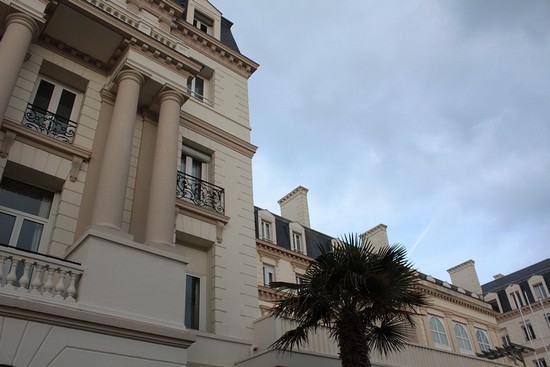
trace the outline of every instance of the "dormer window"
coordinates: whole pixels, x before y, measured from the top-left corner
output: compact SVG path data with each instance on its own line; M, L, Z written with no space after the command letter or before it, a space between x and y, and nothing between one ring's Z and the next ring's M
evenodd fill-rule
M205 15L195 10L194 15L193 24L195 27L208 34L212 34L212 32L214 24L213 20Z
M291 222L289 225L290 233L291 250L304 254L307 254L306 246L305 231L303 226L296 222Z
M257 221L258 237L262 240L272 243L277 243L276 235L275 218L273 214L266 210L258 210L257 215Z
M261 239L265 240L266 241L271 242L271 223L263 220L261 220Z
M292 242L293 250L297 252L303 253L302 239L302 235L299 233L293 232L292 237Z

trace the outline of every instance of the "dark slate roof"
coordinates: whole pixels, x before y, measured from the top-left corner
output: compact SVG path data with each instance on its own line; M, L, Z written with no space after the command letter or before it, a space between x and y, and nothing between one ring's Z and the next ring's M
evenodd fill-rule
M223 17L222 16L221 27L221 37L220 41L225 45L231 49L235 51L240 53L240 51L232 33L231 28L233 25L233 23L227 19Z
M315 258L321 254L320 246L326 250L330 250L332 237L304 226L306 247L308 256ZM272 214L275 218L275 226L277 242L276 245L289 250L291 249L290 236L290 228L289 224L293 221L291 221L273 213ZM254 208L255 214L255 219L256 238L259 238L258 217L257 211L264 209L256 207Z
M550 259L545 259L545 260L514 272L499 279L496 279L481 286L484 294L491 292L497 292L504 289L511 284L519 284L527 281L531 276L536 275L546 275L550 276Z

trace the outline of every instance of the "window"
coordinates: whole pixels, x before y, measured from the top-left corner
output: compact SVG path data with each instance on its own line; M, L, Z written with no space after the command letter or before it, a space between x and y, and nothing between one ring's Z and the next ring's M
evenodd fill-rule
M482 352L489 351L490 349L490 344L487 335L486 331L480 329L476 329L476 338L478 342L480 349Z
M498 302L495 298L494 300L490 300L489 303L494 311L499 312L501 312L500 309Z
M274 244L277 243L276 232L276 220L274 215L267 210L263 209L257 210L257 220L256 225L258 229L258 237L263 240Z
M270 265L264 264L263 267L263 278L264 286L269 287L272 282L275 281L275 271L274 267Z
M303 276L296 274L295 278L296 282L296 284L302 284L303 282Z
M510 295L514 302L515 308L520 308L524 306L523 298L522 297L519 291L513 291Z
M534 366L537 367L547 367L547 366L546 362L544 358L540 358L542 359L534 360L533 359Z
M461 352L472 352L472 349L468 334L465 325L457 323L455 323L454 326L455 335L458 342L459 348Z
M293 232L292 235L292 244L293 250L297 252L304 253L302 242L302 235L299 233Z
M526 320L521 326L522 329L524 333L525 340L527 341L531 340L536 339L536 336L533 329L531 324L529 320Z
M271 223L263 220L261 220L261 239L266 240L264 241L272 242L271 239Z
M198 330L200 326L200 300L201 296L200 283L200 278L195 276L190 275L186 275L185 307L185 326L190 329Z
M542 299L542 300L547 298L547 294L543 284L542 283L538 283L534 285L533 286L537 299Z
M205 80L199 76L195 76L192 80L189 81L187 87L190 92L191 92L192 97L200 101L203 101L205 97Z
M193 24L195 27L208 34L211 34L212 32L213 27L214 23L212 19L201 13L195 10L194 15Z
M24 119L23 124L28 127L41 133L72 144L76 131L76 122L78 115L82 97L81 93L77 91L41 76L38 80L34 94L33 101L27 108Z
M184 175L183 196L188 199L196 203L202 203L202 181L206 181L208 170L208 163L210 160L210 156L183 145L181 156L181 171Z
M502 337L503 346L508 346L512 343L511 342L510 338L508 334L504 335Z
M446 333L444 325L442 321L439 317L433 316L429 316L429 322L435 347L449 348L449 342Z
M0 244L19 248L30 251L37 252L45 234L45 230L48 222L53 195L51 192L29 185L4 177L0 185Z
M549 313L545 315L545 318L548 325L550 328L550 313Z

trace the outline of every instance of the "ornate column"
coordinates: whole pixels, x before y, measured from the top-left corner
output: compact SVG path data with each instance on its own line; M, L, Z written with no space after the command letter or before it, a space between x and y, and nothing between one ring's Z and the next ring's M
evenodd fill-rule
M92 218L92 224L109 227L120 230L121 228L130 164L131 154L140 88L144 80L143 74L131 69L125 69L120 72L118 76L119 87L115 102L109 130L100 171Z
M146 242L173 245L173 237L175 220L176 186L177 176L178 142L180 109L185 100L182 94L173 90L166 90L160 93L160 108L153 165L149 198L148 212L145 236Z
M1 126L7 107L18 77L21 68L26 56L29 47L34 37L37 36L39 29L38 23L32 17L22 13L14 13L7 16L6 24L6 28L0 44L0 126Z

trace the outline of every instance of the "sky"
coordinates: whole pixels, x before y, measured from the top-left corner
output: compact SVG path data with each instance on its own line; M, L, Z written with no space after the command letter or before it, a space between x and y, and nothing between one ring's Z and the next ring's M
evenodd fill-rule
M404 245L415 268L442 280L450 280L446 270L470 259L474 260L481 284L489 282L496 273L507 274L550 257L550 21L550 1L544 0L339 0L210 0L233 23L233 33L242 53L261 65L249 81L249 97L253 144L259 147L253 161L254 203L279 215L278 200L298 186L307 187L311 227L334 238L351 233L361 233L381 223L387 225L388 241Z

